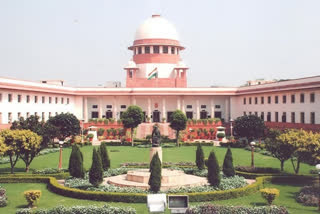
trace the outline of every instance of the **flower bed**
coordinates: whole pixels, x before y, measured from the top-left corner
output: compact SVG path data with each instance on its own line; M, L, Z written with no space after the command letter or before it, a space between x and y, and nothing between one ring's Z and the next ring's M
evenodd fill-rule
M6 195L6 189L0 186L0 207L4 207L7 206L8 202L8 199Z
M257 214L264 214L268 213L277 214L289 214L288 210L284 207L280 206L281 207L275 206L262 206L256 207L236 206L217 205L211 204L204 204L202 205L194 206L187 209L186 214L232 214L236 213Z
M319 201L318 196L320 192L320 187L318 186L304 186L297 195L296 197L296 201L303 204L303 205L308 206L318 206Z
M126 208L118 207L113 207L109 205L104 205L100 207L98 206L92 205L88 205L90 206L74 206L70 207L60 206L54 208L46 209L39 209L35 210L35 211L29 208L21 209L17 210L16 214L43 214L62 213L74 214L83 213L107 213L128 214L137 214L136 210L130 207Z

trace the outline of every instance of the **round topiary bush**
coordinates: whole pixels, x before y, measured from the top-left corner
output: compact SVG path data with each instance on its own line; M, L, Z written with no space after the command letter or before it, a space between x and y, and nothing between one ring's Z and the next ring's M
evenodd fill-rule
M268 204L268 205L272 205L272 203L276 198L277 197L280 195L280 191L278 189L274 188L265 188L260 190L262 197L267 200Z

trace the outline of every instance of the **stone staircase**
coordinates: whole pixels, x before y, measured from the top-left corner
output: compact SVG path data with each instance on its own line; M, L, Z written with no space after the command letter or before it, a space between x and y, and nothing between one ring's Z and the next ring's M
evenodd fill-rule
M151 135L152 134L153 126L156 124L154 123L142 123L137 127L136 138L141 139L145 138L147 135ZM169 123L158 123L161 135L163 135L167 136L172 139L175 138L175 131L170 128Z

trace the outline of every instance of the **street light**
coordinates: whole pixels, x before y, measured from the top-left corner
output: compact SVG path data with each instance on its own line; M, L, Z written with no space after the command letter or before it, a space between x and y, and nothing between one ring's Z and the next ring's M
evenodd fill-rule
M232 138L233 136L233 125L232 127L234 120L232 119L230 119L230 134Z
M254 141L250 143L251 147L251 167L254 168L254 150L255 142Z
M59 141L60 153L59 158L59 162L58 169L61 170L62 168L62 150L64 142L65 141Z
M319 189L320 187L320 164L318 164L315 166L318 171L319 179ZM320 210L320 190L318 193L318 210Z
M83 131L84 119L82 119L81 122L81 145L83 145L83 139L84 141L83 136Z

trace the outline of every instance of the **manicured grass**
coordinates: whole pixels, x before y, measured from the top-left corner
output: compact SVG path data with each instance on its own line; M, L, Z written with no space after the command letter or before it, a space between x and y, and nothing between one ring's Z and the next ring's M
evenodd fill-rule
M149 148L142 148L123 146L109 146L108 150L111 160L111 167L114 168L119 167L121 163L128 162L149 162ZM194 146L174 148L163 148L163 160L173 162L188 161L195 162L195 155L196 147ZM35 158L30 167L31 169L55 168L58 166L59 152L49 154L40 156ZM232 149L234 165L245 165L249 166L251 162L251 152L243 149L237 149ZM269 167L280 168L280 162L276 159L272 157L259 154L260 153L255 153L255 165L258 167ZM226 148L220 147L203 146L206 159L213 148L215 151L220 165L222 165L224 156L226 152ZM86 146L81 148L84 158L84 165L87 170L91 167L92 151L92 146ZM67 168L70 154L71 152L71 148L63 148L63 168ZM300 174L307 174L313 167L306 164L301 164ZM16 166L15 172L23 172L25 165L20 159ZM285 161L285 171L290 173L294 172L290 161ZM9 164L0 164L0 172L10 172Z

